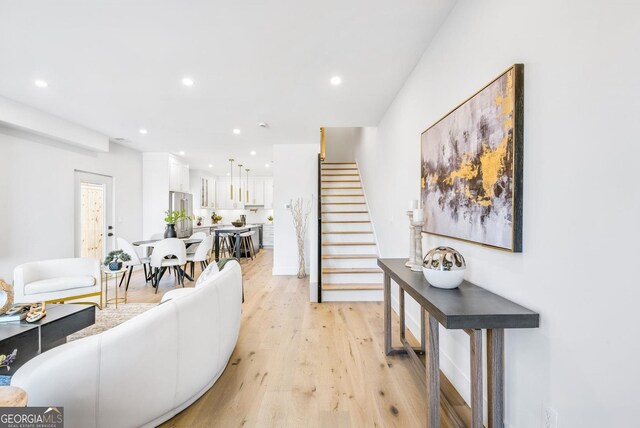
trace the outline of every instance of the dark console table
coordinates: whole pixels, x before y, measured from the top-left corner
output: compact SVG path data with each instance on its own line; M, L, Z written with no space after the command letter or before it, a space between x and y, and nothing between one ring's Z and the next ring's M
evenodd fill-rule
M0 367L0 375L11 375L26 362L39 354L65 343L67 336L95 323L95 306L84 304L46 304L47 316L34 323L23 321L0 323L0 354L9 355L15 350L17 352L13 361L6 367Z
M488 410L489 428L502 428L504 424L504 328L537 328L539 324L539 314L466 281L453 291L431 287L421 272L414 272L405 267L406 259L378 259L378 264L384 272L384 304L385 351L387 355L408 354L415 365L424 373L425 367L417 354L426 354L426 379L428 406L427 428L440 428L440 413L439 323L448 329L462 329L470 335L471 397L472 428L483 428L483 392L482 329L487 330L487 352ZM405 334L405 293L409 294L421 307L421 346L415 349L407 342ZM392 347L391 314L391 278L399 285L400 341L404 347ZM428 351L425 338L428 329ZM426 311L428 319L424 320Z

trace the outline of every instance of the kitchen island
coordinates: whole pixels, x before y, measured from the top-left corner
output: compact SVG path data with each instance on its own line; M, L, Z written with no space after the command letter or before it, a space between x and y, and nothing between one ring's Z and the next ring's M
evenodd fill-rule
M252 238L256 255L263 246L263 224L248 224L244 226L238 227L230 225L211 225L209 233L215 235L214 242L214 246L215 260L218 261L220 254L220 234L232 234L235 241L234 250L234 254L236 258L240 259L242 255L240 249L240 234L254 230L256 232Z

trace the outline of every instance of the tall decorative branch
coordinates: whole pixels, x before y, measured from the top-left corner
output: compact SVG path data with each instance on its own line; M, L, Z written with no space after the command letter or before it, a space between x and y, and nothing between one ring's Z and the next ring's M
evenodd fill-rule
M291 200L289 206L293 219L296 232L298 251L298 260L299 264L297 276L299 278L305 278L307 275L305 265L305 259L304 250L306 233L308 220L312 207L312 201L310 200L305 203L304 198L300 197L295 200Z

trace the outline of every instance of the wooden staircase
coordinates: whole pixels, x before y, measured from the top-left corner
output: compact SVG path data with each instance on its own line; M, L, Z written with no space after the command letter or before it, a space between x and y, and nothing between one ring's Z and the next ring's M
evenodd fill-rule
M322 221L321 225L322 293L322 301L382 301L383 280L382 272L377 266L378 251L356 162L323 162L321 166L321 207Z

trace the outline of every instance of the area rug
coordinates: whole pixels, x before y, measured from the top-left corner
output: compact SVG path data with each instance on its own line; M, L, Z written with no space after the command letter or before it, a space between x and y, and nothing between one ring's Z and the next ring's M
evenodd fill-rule
M113 304L101 310L96 308L96 320L95 324L77 332L67 337L67 343L85 337L95 335L112 328L158 305L155 303L127 303L125 304L119 304L117 310Z

